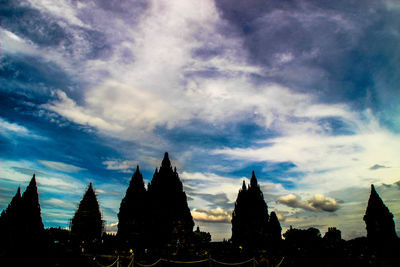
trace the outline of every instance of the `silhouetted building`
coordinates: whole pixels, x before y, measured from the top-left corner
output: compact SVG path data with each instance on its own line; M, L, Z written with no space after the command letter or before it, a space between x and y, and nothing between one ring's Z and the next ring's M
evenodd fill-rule
M123 199L120 206L120 210L118 214L118 220L119 218L117 236L124 246L136 247L145 245L144 243L146 240L145 236L147 232L148 216L148 204L147 191L146 191L142 175L138 165L137 168L131 179L129 186Z
M247 188L244 180L242 187L239 191L232 216L232 242L245 247L254 248L264 247L273 242L281 239L281 227L275 213L270 214L273 216L271 222L269 217L267 205L264 200L263 194L258 183L253 170L249 186Z
M323 238L325 240L331 243L338 242L340 242L342 240L341 235L341 231L339 230L335 227L329 227L327 232L325 234Z
M397 240L393 215L386 206L376 191L374 185L371 185L371 191L370 196L365 214L363 219L366 223L367 235L368 240L374 243L378 244L382 244L390 242Z
M20 187L11 201L7 209L3 211L0 220L0 230L1 234L0 239L0 261L3 265L8 266L16 265L21 266L29 265L30 266L44 266L43 258L46 253L47 246L45 236L44 228L41 215L41 211L38 194L35 174L31 180L25 191L21 196ZM23 253L23 257L19 256Z
M269 221L269 237L270 243L276 244L282 240L282 229L279 221L275 212L271 212L270 214Z
M15 243L18 238L20 234L21 215L20 203L21 199L20 186L6 209L2 211L0 218L0 251L3 251L10 247L14 247L13 243Z
M23 194L21 198L20 204L21 208L21 216L23 227L21 231L25 233L25 236L31 238L29 239L35 240L39 238L43 235L44 230L44 226L42 221L41 212L35 174L34 174L28 186Z
M183 186L176 169L174 171L166 151L159 171L156 169L152 180L148 186L150 209L149 217L151 230L149 232L150 237L154 246L162 246L168 244L181 244L185 243L187 239L193 232L194 223L188 206L186 194L183 190Z
M75 213L71 221L71 234L73 239L79 241L84 241L90 243L92 243L100 239L103 232L104 224L100 210L100 207L98 203L96 194L93 188L92 183L90 183L80 203L78 208Z

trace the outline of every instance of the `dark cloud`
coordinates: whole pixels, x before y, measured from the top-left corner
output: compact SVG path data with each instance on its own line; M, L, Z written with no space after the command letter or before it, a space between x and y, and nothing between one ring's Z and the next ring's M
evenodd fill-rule
M0 91L14 92L16 94L26 92L31 97L49 95L52 88L58 88L66 90L74 84L70 76L55 63L46 61L40 58L26 55L3 55L0 60L0 82L1 86Z
M245 47L249 53L249 60L256 64L266 67L266 75L257 77L256 79L270 80L284 84L296 90L309 92L316 89L320 99L327 102L351 101L354 108L363 108L368 107L374 110L383 105L394 102L400 95L397 89L400 84L399 67L400 54L397 48L400 42L399 30L392 25L399 25L400 21L397 8L390 8L388 2L369 2L363 1L335 3L335 4L324 1L269 1L255 0L243 2L239 0L227 1L215 1L218 9L223 17L233 26L233 32L243 37ZM232 30L228 32L224 29L223 34L231 34Z
M319 212L323 211L328 212L333 212L339 209L339 203L335 198L326 197L321 194L317 194L308 200L306 201L300 199L302 198L292 194L282 196L277 199L277 202L288 206L294 208L300 208L304 210L315 212Z
M375 170L385 168L391 168L383 165L377 164L374 165L369 168L369 170Z
M150 2L145 0L130 0L126 1L112 0L94 0L96 1L92 1L92 3L96 4L101 8L106 11L109 11L120 15L123 14L129 15L131 16L135 14L139 14L144 12L148 7ZM79 1L85 3L88 1Z
M1 5L0 14L2 17L2 27L18 36L28 40L36 44L40 47L58 47L63 50L67 55L72 56L76 55L85 57L88 59L105 58L111 55L112 50L108 40L103 32L95 27L85 28L81 26L73 25L68 25L69 21L63 21L67 26L60 26L60 19L20 1L6 1L6 3Z
M393 184L389 184L383 183L382 186L388 189L393 188L400 189L400 181L396 181L398 182L394 182Z

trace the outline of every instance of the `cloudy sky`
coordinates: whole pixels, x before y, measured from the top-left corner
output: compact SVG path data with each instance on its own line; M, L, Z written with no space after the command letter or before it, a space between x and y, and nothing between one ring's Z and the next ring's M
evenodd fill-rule
M400 233L400 5L398 1L285 1L251 0L119 1L115 0L71 1L30 0L26 1L4 1L0 7L0 210L6 207L20 185L24 191L34 171L37 175L43 219L46 227L57 226L66 227L89 182L94 182L108 231L115 231L119 206L135 167L139 163L147 183L160 163L164 152L168 152L182 179L196 225L212 234L214 241L231 236L230 218L238 191L244 179L248 180L254 169L270 211L276 211L284 231L291 225L299 228L318 227L323 234L330 226L339 227L345 239L366 235L363 218L372 182L394 215L397 229Z

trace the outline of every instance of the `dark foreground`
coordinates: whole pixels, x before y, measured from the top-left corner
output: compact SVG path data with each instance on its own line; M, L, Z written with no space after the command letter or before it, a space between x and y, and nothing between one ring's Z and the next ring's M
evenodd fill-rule
M121 267L141 266L145 267L156 266L272 266L354 266L400 266L399 257L400 247L398 242L390 242L378 245L370 242L364 237L348 241L323 238L303 231L301 235L287 237L278 244L263 249L238 247L230 242L216 242L186 245L179 244L171 245L156 249L148 249L142 248L133 250L121 247L117 242L114 236L107 236L97 243L89 244L74 244L58 235L49 235L47 239L35 244L15 244L0 255L1 266L77 266L116 266Z

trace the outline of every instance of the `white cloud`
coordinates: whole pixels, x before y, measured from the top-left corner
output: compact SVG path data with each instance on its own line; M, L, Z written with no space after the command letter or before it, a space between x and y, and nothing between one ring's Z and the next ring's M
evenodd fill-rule
M9 53L13 54L15 53L19 53L36 54L35 49L36 49L33 45L14 33L4 29L0 29L0 34L2 41L2 51L5 53Z
M191 212L192 216L195 221L204 222L221 222L230 223L231 221L231 217L232 211L230 210L224 210L220 208L208 210L202 209L193 209Z
M38 186L39 193L41 192L60 193L64 195L72 195L81 194L85 185L79 180L65 174L61 174L57 172L52 172L51 170L44 172L40 171L43 170L32 161L16 161L2 160L2 164L0 166L1 179L5 182L11 181L27 185L32 177L33 173L28 174L25 170L32 170L36 175L36 179Z
M38 135L32 131L25 127L16 123L11 123L1 118L0 119L0 134L10 138L15 136L26 137L37 139L46 139L46 138L39 135Z
M94 111L88 110L76 105L76 103L66 95L64 91L57 90L56 93L60 101L52 104L52 105L45 104L43 107L55 112L74 122L79 124L88 125L94 127L110 132L120 131L123 130L123 127L114 123L110 123L104 120L100 117L96 115Z
M305 192L326 192L352 186L367 185L374 181L390 183L395 181L398 177L398 172L399 165L395 159L400 157L400 137L380 127L372 117L371 120L364 121L360 119L352 121L357 127L353 128L354 134L343 134L335 135L305 131L297 132L294 124L294 133L266 140L265 144L261 143L258 147L225 149L214 150L214 154L222 154L234 159L241 159L250 162L291 162L297 166L291 170L295 172L302 172L303 177L293 177ZM377 162L394 167L395 168L381 168L372 174L368 168Z
M72 1L59 1L55 2L50 0L29 0L28 2L32 7L37 9L44 13L48 13L55 17L59 19L65 19L69 24L84 27L89 26L85 24L77 17L77 9L83 4L76 5L72 5Z
M276 55L276 56L278 63L287 63L293 60L294 57L292 53L288 52L289 53L280 53Z
M103 161L103 165L106 165L106 169L111 170L117 170L128 173L131 173L133 168L137 168L135 167L139 164L138 161L134 160L125 160L111 159L113 160L109 160Z
M330 197L326 197L321 194L316 194L310 199L306 201L302 200L297 196L293 194L287 194L289 195L282 196L277 199L277 202L295 208L300 208L306 210L315 212L320 211L333 212L339 209L339 205L336 199Z
M322 118L338 117L348 122L355 116L348 107L338 104L321 104L309 94L294 93L291 89L278 84L267 83L255 85L250 75L260 75L266 70L248 63L246 51L240 38L223 36L219 32L220 26L227 26L225 21L221 19L213 1L193 1L175 2L153 1L136 27L132 28L120 21L119 28L126 28L128 32L126 40L114 44L114 53L110 58L85 61L83 66L78 67L82 77L90 86L85 92L83 101L78 104L61 91L57 92L58 100L49 103L43 107L79 124L88 125L113 136L153 144L155 140L162 142L152 131L157 127L165 127L169 129L187 124L194 120L201 120L213 127L230 122L237 122L250 119L255 121L261 125L286 134L293 131L323 133L333 131L329 126L319 124L318 120ZM197 49L205 49L218 51L212 57L204 58L196 56ZM130 50L135 60L127 60L121 51ZM284 60L290 60L290 54L281 54ZM212 69L214 75L203 76Z
M3 131L12 132L13 134L22 135L29 135L30 131L26 128L25 127L15 123L10 123L0 118L0 126L2 130L3 133Z
M85 170L85 168L78 167L73 165L64 163L62 162L50 161L42 160L38 160L38 162L45 166L50 168L56 170L69 173L73 173L78 172L82 170Z

